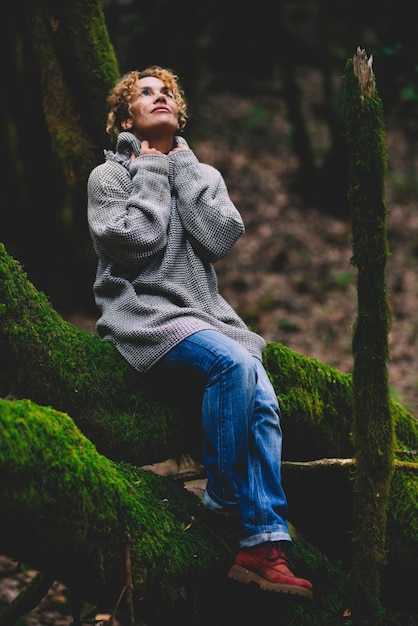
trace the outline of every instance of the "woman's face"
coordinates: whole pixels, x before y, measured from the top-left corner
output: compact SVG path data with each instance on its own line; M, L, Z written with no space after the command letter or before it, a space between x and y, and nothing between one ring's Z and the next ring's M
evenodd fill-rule
M146 77L137 80L137 89L133 98L130 109L133 118L125 122L126 126L125 130L131 130L137 135L139 139L146 139L157 134L169 134L173 135L177 130L179 126L178 119L178 108L172 94L162 81L155 77Z

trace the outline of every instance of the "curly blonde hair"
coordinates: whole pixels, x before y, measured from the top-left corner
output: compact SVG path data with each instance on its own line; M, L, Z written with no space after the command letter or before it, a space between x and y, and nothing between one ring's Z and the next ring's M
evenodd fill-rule
M123 130L121 123L131 116L130 108L135 92L137 80L150 76L155 77L162 81L167 88L172 92L174 100L177 104L179 115L179 127L182 131L186 125L187 117L187 105L184 93L179 81L179 77L170 69L165 69L159 66L151 66L141 71L135 70L125 74L113 88L110 93L108 99L108 103L110 107L110 112L108 113L106 131L111 135L115 137Z

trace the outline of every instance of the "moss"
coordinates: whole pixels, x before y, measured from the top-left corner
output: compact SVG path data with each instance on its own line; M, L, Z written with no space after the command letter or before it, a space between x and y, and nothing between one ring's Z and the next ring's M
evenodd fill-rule
M78 587L77 576L85 582L84 577L90 575L97 579L99 571L105 586L124 579L125 546L130 541L130 546L136 594L159 595L165 602L172 601L173 594L178 595L183 579L192 575L200 580L216 567L216 550L204 538L197 499L176 486L167 479L126 464L117 464L98 454L94 445L84 437L68 416L52 409L42 408L27 400L9 402L0 399L0 422L3 436L0 446L0 466L2 475L1 496L6 503L2 511L4 530L7 520L16 522L16 529L8 528L8 550L24 551L26 560L32 558L32 564L40 569L55 570L60 579L62 571L71 588ZM47 545L54 545L54 555L49 552ZM78 571L81 566L87 569L85 576ZM37 537L36 546L30 541L33 536ZM66 544L71 536L71 550Z
M408 567L415 567L418 562L418 486L416 466L411 466L410 472L408 472L408 467L404 465L402 472L395 472L392 478L391 485L388 530L388 534L391 538L390 549L390 560L397 563L396 567L393 569L394 577L399 569L404 570ZM407 537L409 546L406 550L403 542Z
M109 37L102 6L97 0L78 0L70 3L55 2L50 5L54 17L60 24L60 29L55 32L54 42L58 49L64 77L72 93L76 94L79 113L79 120L81 125L94 141L105 145L107 136L105 130L107 111L107 96L110 89L119 77L119 71L117 58Z
M313 358L302 356L277 343L267 344L264 356L264 361L278 395L282 413L282 423L284 431L284 443L283 454L285 459L302 460L312 459L312 435L317 442L314 452L316 458L342 456L351 456L352 452L350 439L351 423L351 375L343 374ZM309 423L309 428L304 427L303 423Z
M2 357L10 366L0 374L0 392L3 396L19 393L20 397L28 397L40 404L50 406L69 413L86 435L95 440L101 451L108 451L111 457L118 460L141 460L141 464L156 461L156 455L178 455L185 438L186 425L175 412L139 374L132 369L109 343L64 321L54 310L45 295L34 288L18 263L6 254L4 246L0 243L0 298L7 302L0 313L0 332L2 336Z

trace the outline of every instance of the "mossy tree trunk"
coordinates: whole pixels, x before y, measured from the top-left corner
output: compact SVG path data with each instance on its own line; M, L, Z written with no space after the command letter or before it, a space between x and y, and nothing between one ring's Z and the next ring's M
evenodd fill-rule
M205 529L205 522L196 498L185 490L178 488L169 480L127 464L116 463L99 454L93 444L85 438L68 415L26 400L10 402L0 399L0 496L1 500L0 551L47 574L50 579L62 581L74 595L100 607L102 611L111 612L117 605L118 598L128 584L136 614L150 611L155 616L162 607L190 604L190 612L211 575L223 578L231 556L222 543L213 540ZM126 611L126 597L121 604Z
M386 168L385 131L382 104L377 92L371 62L363 50L358 49L356 55L346 64L344 104L349 150L349 200L352 224L353 255L352 262L358 269L358 313L353 333L353 441L356 466L354 477L352 570L351 581L351 607L353 624L375 626L382 624L381 586L383 570L386 563L386 533L387 511L394 456L394 425L390 409L387 366L389 356L388 339L391 317L386 288L385 269L388 251L384 181Z
M105 129L107 112L107 94L119 76L118 65L114 50L110 42L101 5L97 0L75 0L69 2L38 0L28 0L26 4L25 30L41 84L42 107L53 150L60 160L70 186L79 185L85 187L85 182L91 170L102 157L102 146L107 144ZM82 204L78 207L81 211L86 206Z
M86 212L86 180L91 169L103 160L103 148L109 147L109 137L105 131L107 95L119 76L117 59L110 41L100 0L65 2L58 0L19 0L1 4L0 28L3 54L0 60L4 83L9 86L3 90L1 100L2 119L0 132L3 148L1 162L2 176L0 227L3 242L27 268L38 287L49 294L58 309L71 312L77 310L94 311L92 288L96 263L88 231Z

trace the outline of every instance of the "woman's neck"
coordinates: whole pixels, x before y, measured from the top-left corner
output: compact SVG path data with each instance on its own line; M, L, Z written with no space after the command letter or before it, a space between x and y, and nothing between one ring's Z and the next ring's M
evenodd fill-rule
M153 148L165 154L171 151L174 146L174 134L166 135L168 134L161 135L157 134L153 134L142 138L144 140L148 141L150 148Z

